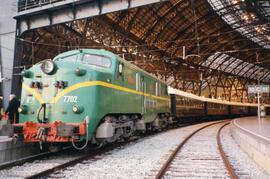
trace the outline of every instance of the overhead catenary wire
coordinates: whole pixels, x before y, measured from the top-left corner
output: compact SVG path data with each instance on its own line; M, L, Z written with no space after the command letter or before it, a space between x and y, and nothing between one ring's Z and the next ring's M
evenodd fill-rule
M217 52L222 53L232 53L243 52L253 50L268 50L263 47L258 47L256 48L249 48L233 50L218 51L217 49ZM136 50L136 54L149 53L161 51L165 51L165 49L161 49L145 50L139 51L137 48ZM39 43L35 42L28 41L24 39L20 39L24 42L27 42L32 48L34 44L46 45L50 45L59 46L59 43L58 45L54 44ZM105 46L74 46L74 49L80 48L91 47L113 47L113 46L109 46L103 45ZM201 48L203 46L219 44L226 44L226 42L222 42L224 43L216 43L200 44ZM209 53L201 53L200 56L207 56L213 54L213 52ZM235 40L235 42L239 42L248 40L250 39L238 39L240 40ZM174 47L175 51L177 49L181 49L185 46L178 46ZM121 55L130 54L130 52L127 52L123 53L118 53L118 55ZM8 50L12 51L14 50L6 47L0 46ZM71 47L73 46L60 45L60 47ZM196 45L195 45L192 46L188 45L184 47L196 47ZM180 58L176 56L174 57L168 57L171 59L176 58ZM114 46L116 47L122 47L120 46Z
M125 45L77 45L73 45L74 47L81 48L88 48L86 47L93 48L101 48L105 47L120 48L129 48L127 47L133 48L154 46L155 44L158 45L163 45L169 43L181 42L188 41L192 41L196 40L192 38L190 39L185 39L173 41L166 41L158 42L154 44L143 44ZM20 38L18 39L26 43L31 44L33 43L37 45L51 46L58 47L72 47L69 45L59 45L59 41L58 43L47 43L31 41ZM219 44L225 44L229 42L215 42L217 43L210 42L212 43L207 43L202 44L201 42L200 46L212 45ZM251 40L246 38L244 39L233 39L229 41L231 42L236 42L251 41ZM182 46L191 47L196 47L199 45L195 44L197 45L184 45ZM205 38L201 36L200 38L202 39ZM262 47L265 49L268 49L264 47ZM63 41L63 43L65 42L67 41ZM256 42L251 42L254 43ZM258 46L260 46L259 44ZM270 40L269 41L270 43ZM61 44L61 41L60 42Z
M34 44L47 45L52 45L62 47L72 47L76 48L87 47L132 47L134 45L128 46L115 45L109 46L111 45L93 46L81 46L73 45L75 46L65 45L53 44L49 44L45 43L35 42L19 38L19 40L20 40L27 43L32 46L32 56L34 49L33 51ZM257 47L259 48L249 48L234 50L219 51L217 52L226 53L234 53L252 50L266 50L265 48L261 48ZM166 51L166 49L162 49L148 50L138 51L138 49L137 49L135 54L149 53L157 51ZM214 43L200 44L200 46L206 46L218 44L224 44L228 42L216 42L218 43ZM250 39L236 39L238 40L233 40L233 42L250 41ZM205 56L213 54L213 52L209 53L200 54L201 56ZM185 39L177 40L175 42L179 41L188 40L196 40L193 38L189 39ZM183 46L177 46L173 49L178 49L183 48ZM125 52L127 53L119 53L119 55L128 54L130 54L130 52ZM196 47L196 45L188 45L185 47ZM177 57L168 57L168 59L179 58L179 57L175 56ZM165 41L165 43L168 43L173 41ZM135 47L141 46L136 44ZM223 34L218 34L218 36L222 35ZM149 46L149 44L145 44L148 46ZM215 36L217 35L212 35ZM144 45L143 43L142 46ZM159 44L158 42L157 44Z
M33 44L46 45L44 46L48 45L48 46L52 45L58 47L67 47L71 48L74 47L74 49L83 48L108 48L113 47L117 48L122 47L128 47L126 46L112 46L108 45L98 46L81 46L73 45L75 46L70 46L55 44L49 44L37 42L33 42L27 41L23 39L23 41L29 43L28 45L31 46L35 45ZM217 49L217 52L232 53L248 51L249 49L252 50L269 50L263 47L258 47L256 48L249 48L233 50L219 51ZM146 50L140 51L137 49L136 48L137 54L142 53L148 53L162 51L166 51L166 49L164 49L158 48L160 49ZM201 47L205 47L218 44L219 45L225 44L228 42L216 42L218 43L214 43L200 44ZM183 45L179 46L176 46L173 48L174 50L181 49L185 46L186 48L188 47L192 48L193 47L197 47L197 45ZM249 39L237 39L239 40L229 41L232 42L236 42L249 41ZM130 54L130 52L127 52L123 53L118 53L118 55L129 54ZM200 54L200 56L205 55L213 54L213 52L209 53ZM136 46L135 46L133 47L138 47Z
M96 46L98 45L90 46L83 46L75 45L73 46L82 47L91 47L96 48L109 47L113 47L117 48L122 47L137 47L150 46L162 44L171 43L191 41L196 41L197 39L197 37L191 37L193 38L188 38L175 40L171 41L171 40L159 42L149 44L149 43L140 44L128 45L104 45ZM69 47L71 46L63 45L59 45L59 43L48 43L36 42L28 40L18 37L13 37L9 36L9 37L17 39L23 42L29 43L33 43L37 44L42 45L61 47ZM235 30L230 30L232 31L226 31L222 33L210 35L200 35L200 39L204 39L208 38L221 36L232 33L235 33ZM240 39L243 41L252 41L253 43L257 43L248 38L244 38L246 39ZM261 36L264 34L260 34L256 36ZM266 23L264 24L270 24L270 22ZM62 42L67 42L65 41L67 40L63 41ZM197 43L196 47L198 45ZM60 42L61 44L61 41L59 41ZM202 45L204 44L199 44Z
M218 53L236 53L241 52L252 51L265 50L265 48L261 47L257 47L259 48L248 48L236 50L231 50L215 51ZM140 51L136 53L138 54L142 54L149 53L153 52L164 51L163 49L155 49L153 50ZM207 56L215 54L212 52L210 53L200 53L200 56ZM170 59L179 58L181 57L176 56L174 57L167 57ZM128 53L120 53L117 55L130 54ZM182 48L181 46L180 48Z
M247 48L245 49L235 50L219 51L217 52L222 53L233 53L246 51L255 50L260 50L260 49L264 50L264 48ZM162 51L162 49L157 49L159 50L153 50L141 51L137 51L136 54L150 53L156 51ZM214 54L212 53L205 53L203 54L199 54L202 56L206 56ZM177 57L178 56L174 57L169 57L166 59L178 59L181 57ZM117 55L122 55L129 54L128 51L127 53L122 53ZM33 44L34 43L30 44L33 45ZM182 48L181 46L180 48Z

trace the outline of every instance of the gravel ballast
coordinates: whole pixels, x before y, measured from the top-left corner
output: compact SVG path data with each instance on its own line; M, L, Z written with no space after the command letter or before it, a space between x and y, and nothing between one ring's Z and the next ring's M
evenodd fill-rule
M153 178L164 162L180 142L184 140L186 136L187 136L195 130L209 123L206 123L174 129L163 132L137 140L126 146L119 147L113 150L85 161L72 167L68 167L67 169L52 175L52 177L86 179L86 178L97 179L132 179ZM247 154L242 151L232 137L230 131L230 126L226 126L221 133L222 145L232 164L240 178L248 178L263 179L270 178L270 176L265 172L250 159ZM33 168L27 164L24 165L23 170L17 170L15 175L14 170L16 167L12 169L0 171L0 178L5 178L9 176L12 178L22 178L33 171L38 171L51 166L49 166L59 162L53 162L47 166L36 164ZM201 178L205 178L202 175Z
M65 170L61 175L62 177L73 178L92 178L90 179L107 178L113 179L116 178L127 178L131 179L152 178L157 171L168 155L186 136L196 129L207 124L205 123L171 130L158 134L154 136L148 137L135 142L129 146L114 150L108 155L103 156L101 155L99 160L93 161L93 160L85 162L82 164L78 164Z

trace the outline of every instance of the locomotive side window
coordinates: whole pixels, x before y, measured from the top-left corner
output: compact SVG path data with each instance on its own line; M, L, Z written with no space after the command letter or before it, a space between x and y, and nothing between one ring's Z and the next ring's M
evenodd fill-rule
M107 57L99 55L89 54L84 54L83 58L83 62L82 63L88 64L88 65L101 67L106 68L110 68L111 66L111 60Z

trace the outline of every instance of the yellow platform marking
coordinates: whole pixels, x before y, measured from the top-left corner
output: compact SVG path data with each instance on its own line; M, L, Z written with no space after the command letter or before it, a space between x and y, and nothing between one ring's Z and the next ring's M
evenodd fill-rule
M89 81L87 82L83 82L75 84L65 89L59 93L58 93L56 97L54 97L51 101L51 103L57 103L59 99L63 97L65 95L77 89L83 88L84 87L97 86L101 86L126 92L139 95L143 95L149 97L153 97L151 98L162 100L169 101L169 98L161 97L142 92L116 85L113 84L100 81ZM29 88L27 85L23 84L23 88L27 90L29 92L33 94L33 96L35 96L40 103L44 102L45 101L41 98L43 97L33 89Z

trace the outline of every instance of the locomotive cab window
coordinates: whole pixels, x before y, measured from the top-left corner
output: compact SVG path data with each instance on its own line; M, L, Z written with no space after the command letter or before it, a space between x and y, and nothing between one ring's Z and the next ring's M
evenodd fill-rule
M105 56L90 54L84 54L82 63L87 64L91 66L93 66L105 68L109 68L111 67L111 63L112 63L110 58Z

